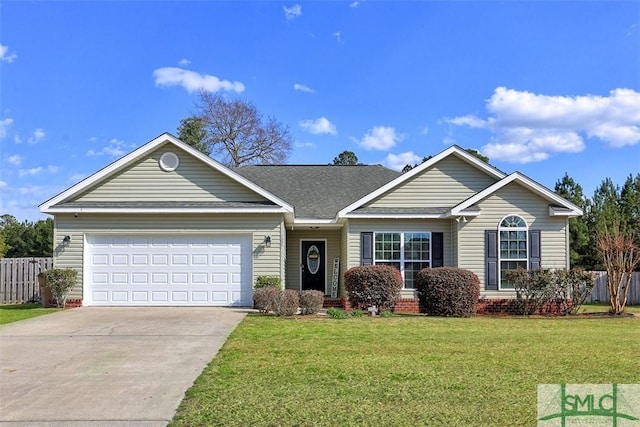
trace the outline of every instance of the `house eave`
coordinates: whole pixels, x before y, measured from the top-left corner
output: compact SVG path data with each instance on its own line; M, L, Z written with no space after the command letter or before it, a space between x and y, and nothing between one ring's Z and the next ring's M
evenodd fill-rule
M67 207L53 207L40 211L47 214L69 213L78 214L82 213L133 214L179 214L183 213L196 214L208 213L207 214L217 213L249 213L253 214L276 213L288 213L289 211L282 207L252 209L232 208L140 208L115 208Z
M341 215L339 218L343 218L352 219L356 218L361 219L446 219L448 215L444 214L425 214L409 213L405 214L399 213L358 213L352 212Z

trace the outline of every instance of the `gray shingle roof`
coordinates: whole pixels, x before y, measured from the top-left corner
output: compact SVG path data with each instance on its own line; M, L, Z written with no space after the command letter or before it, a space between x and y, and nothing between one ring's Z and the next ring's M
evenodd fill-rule
M292 205L297 218L333 219L340 210L379 188L399 176L399 173L378 165L372 166L367 165L347 166L319 165L255 165L238 167L234 171Z

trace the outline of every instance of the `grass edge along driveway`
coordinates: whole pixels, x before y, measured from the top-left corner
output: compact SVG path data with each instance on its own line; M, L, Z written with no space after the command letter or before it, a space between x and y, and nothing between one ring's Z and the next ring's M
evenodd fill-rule
M238 425L343 425L413 425L484 426L535 425L537 412L537 385L547 383L639 383L640 318L496 318L492 317L452 318L411 317L330 319L326 318L283 318L249 315L231 335L221 350L188 391L173 420L171 426Z
M37 303L26 303L22 304L4 304L0 305L0 325L2 325L39 316L48 314L61 310L57 308L42 308L41 304Z

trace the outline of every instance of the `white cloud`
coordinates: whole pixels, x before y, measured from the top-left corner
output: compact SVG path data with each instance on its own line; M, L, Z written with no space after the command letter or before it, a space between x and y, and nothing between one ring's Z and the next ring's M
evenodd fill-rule
M7 118L3 119L0 119L0 139L5 138L7 134L7 130L9 126L13 123L13 119L11 118Z
M154 70L153 75L156 86L160 87L167 86L181 86L190 93L202 90L209 92L230 91L239 93L243 92L245 88L243 84L237 81L233 82L226 80L221 80L217 77L212 75L204 74L176 67L165 67Z
M14 52L9 52L9 50L8 46L7 46L0 44L0 61L11 63L17 58L17 54Z
M123 141L114 138L109 141L107 145L100 150L91 149L87 151L87 156L100 156L105 155L113 157L119 157L123 155L136 145L131 144L127 144Z
M20 177L29 176L39 175L44 170L43 167L35 167L37 168L24 169L20 169L19 171L19 175Z
M427 135L429 132L429 127L427 126L425 126L421 129L420 134L423 135Z
M342 35L340 31L336 31L332 33L332 35L336 40L339 43L337 44L342 44Z
M47 171L50 173L57 173L60 169L60 167L52 165L48 165L47 167Z
M490 130L493 134L491 142L483 147L481 151L492 159L524 163L543 160L554 154L563 152L574 153L584 150L585 146L583 136L600 139L612 147L621 147L640 143L640 93L630 89L614 89L606 96L589 95L572 97L544 95L498 87L487 101L486 107L490 115L486 120L470 115L447 119L446 122L456 125Z
M290 7L283 6L283 10L285 14L286 19L290 21L295 19L302 15L302 9L300 5L296 4Z
M331 123L326 117L321 117L315 120L307 120L300 122L300 126L304 129L313 134L328 134L335 135L337 134L337 130L335 125Z
M0 180L0 192L3 192L8 190L8 186L7 182Z
M354 1L349 4L350 9L351 8L357 8L359 5L359 1Z
M387 150L394 147L397 143L403 139L402 135L397 134L393 127L376 126L369 131L360 141L357 141L360 146L368 150Z
M16 154L8 157L8 162L13 165L17 165L16 166L20 165L22 161L22 157L21 156Z
M300 143L299 142L294 144L296 148L316 148L316 146L315 144L311 142L308 142Z
M14 135L14 142L17 144L21 144L23 141L22 137L18 134Z
M397 155L393 154L388 154L384 161L385 165L389 168L398 171L400 171L408 164L412 165L420 163L422 161L422 157L419 156L412 152L406 152Z
M294 91L295 90L308 93L315 93L315 90L303 84L295 83L293 87L294 87Z
M43 129L39 128L38 128L33 131L31 135L26 141L30 144L34 144L39 142L44 139L46 135Z
M183 66L187 66L191 64L191 61L188 59L184 58L178 61L178 65Z

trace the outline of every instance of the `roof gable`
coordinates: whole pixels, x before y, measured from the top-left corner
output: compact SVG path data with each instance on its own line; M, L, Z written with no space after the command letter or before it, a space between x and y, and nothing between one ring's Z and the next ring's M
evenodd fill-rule
M363 207L380 208L450 208L499 180L454 155L446 157L409 179L402 182L379 197L364 205Z
M116 201L130 207L132 200L142 203L157 202L160 210L162 203L184 201L207 203L208 209L213 209L215 202L244 202L275 206L290 212L292 207L277 197L169 134L165 133L40 205L41 212L65 211L65 204L70 209L78 209L93 204L101 207L96 209L107 211L117 209ZM161 155L170 151L178 155L180 164L175 171L163 171L158 162Z
M463 214L469 209L481 201L492 195L512 182L520 184L520 186L546 200L550 203L549 212L549 216L580 216L584 213L580 208L558 195L539 183L518 172L514 172L492 185L457 205L449 211L450 216L455 216Z
M452 146L418 166L407 172L397 177L397 178L358 200L341 210L338 214L339 217L347 216L357 209L368 205L375 206L374 201L380 199L383 206L385 195L392 201L397 198L390 196L394 191L399 191L400 198L402 198L403 188L410 193L417 190L421 185L421 175L432 169L436 170L438 164L451 157L454 157L475 170L473 174L477 171L486 176L488 182L504 178L505 174L492 166L472 155L465 150L457 146ZM471 184L470 176L463 179L462 186L467 186L469 190L476 188L476 184ZM426 203L425 207L433 208L437 204L436 199L431 199L432 201ZM415 196L405 195L407 200L416 201ZM442 169L453 169L444 162ZM466 196L473 194L473 191L467 191ZM456 195L457 201L463 196ZM440 170L440 176L444 175L442 170ZM450 205L456 203L449 201ZM420 197L424 197L423 193Z

